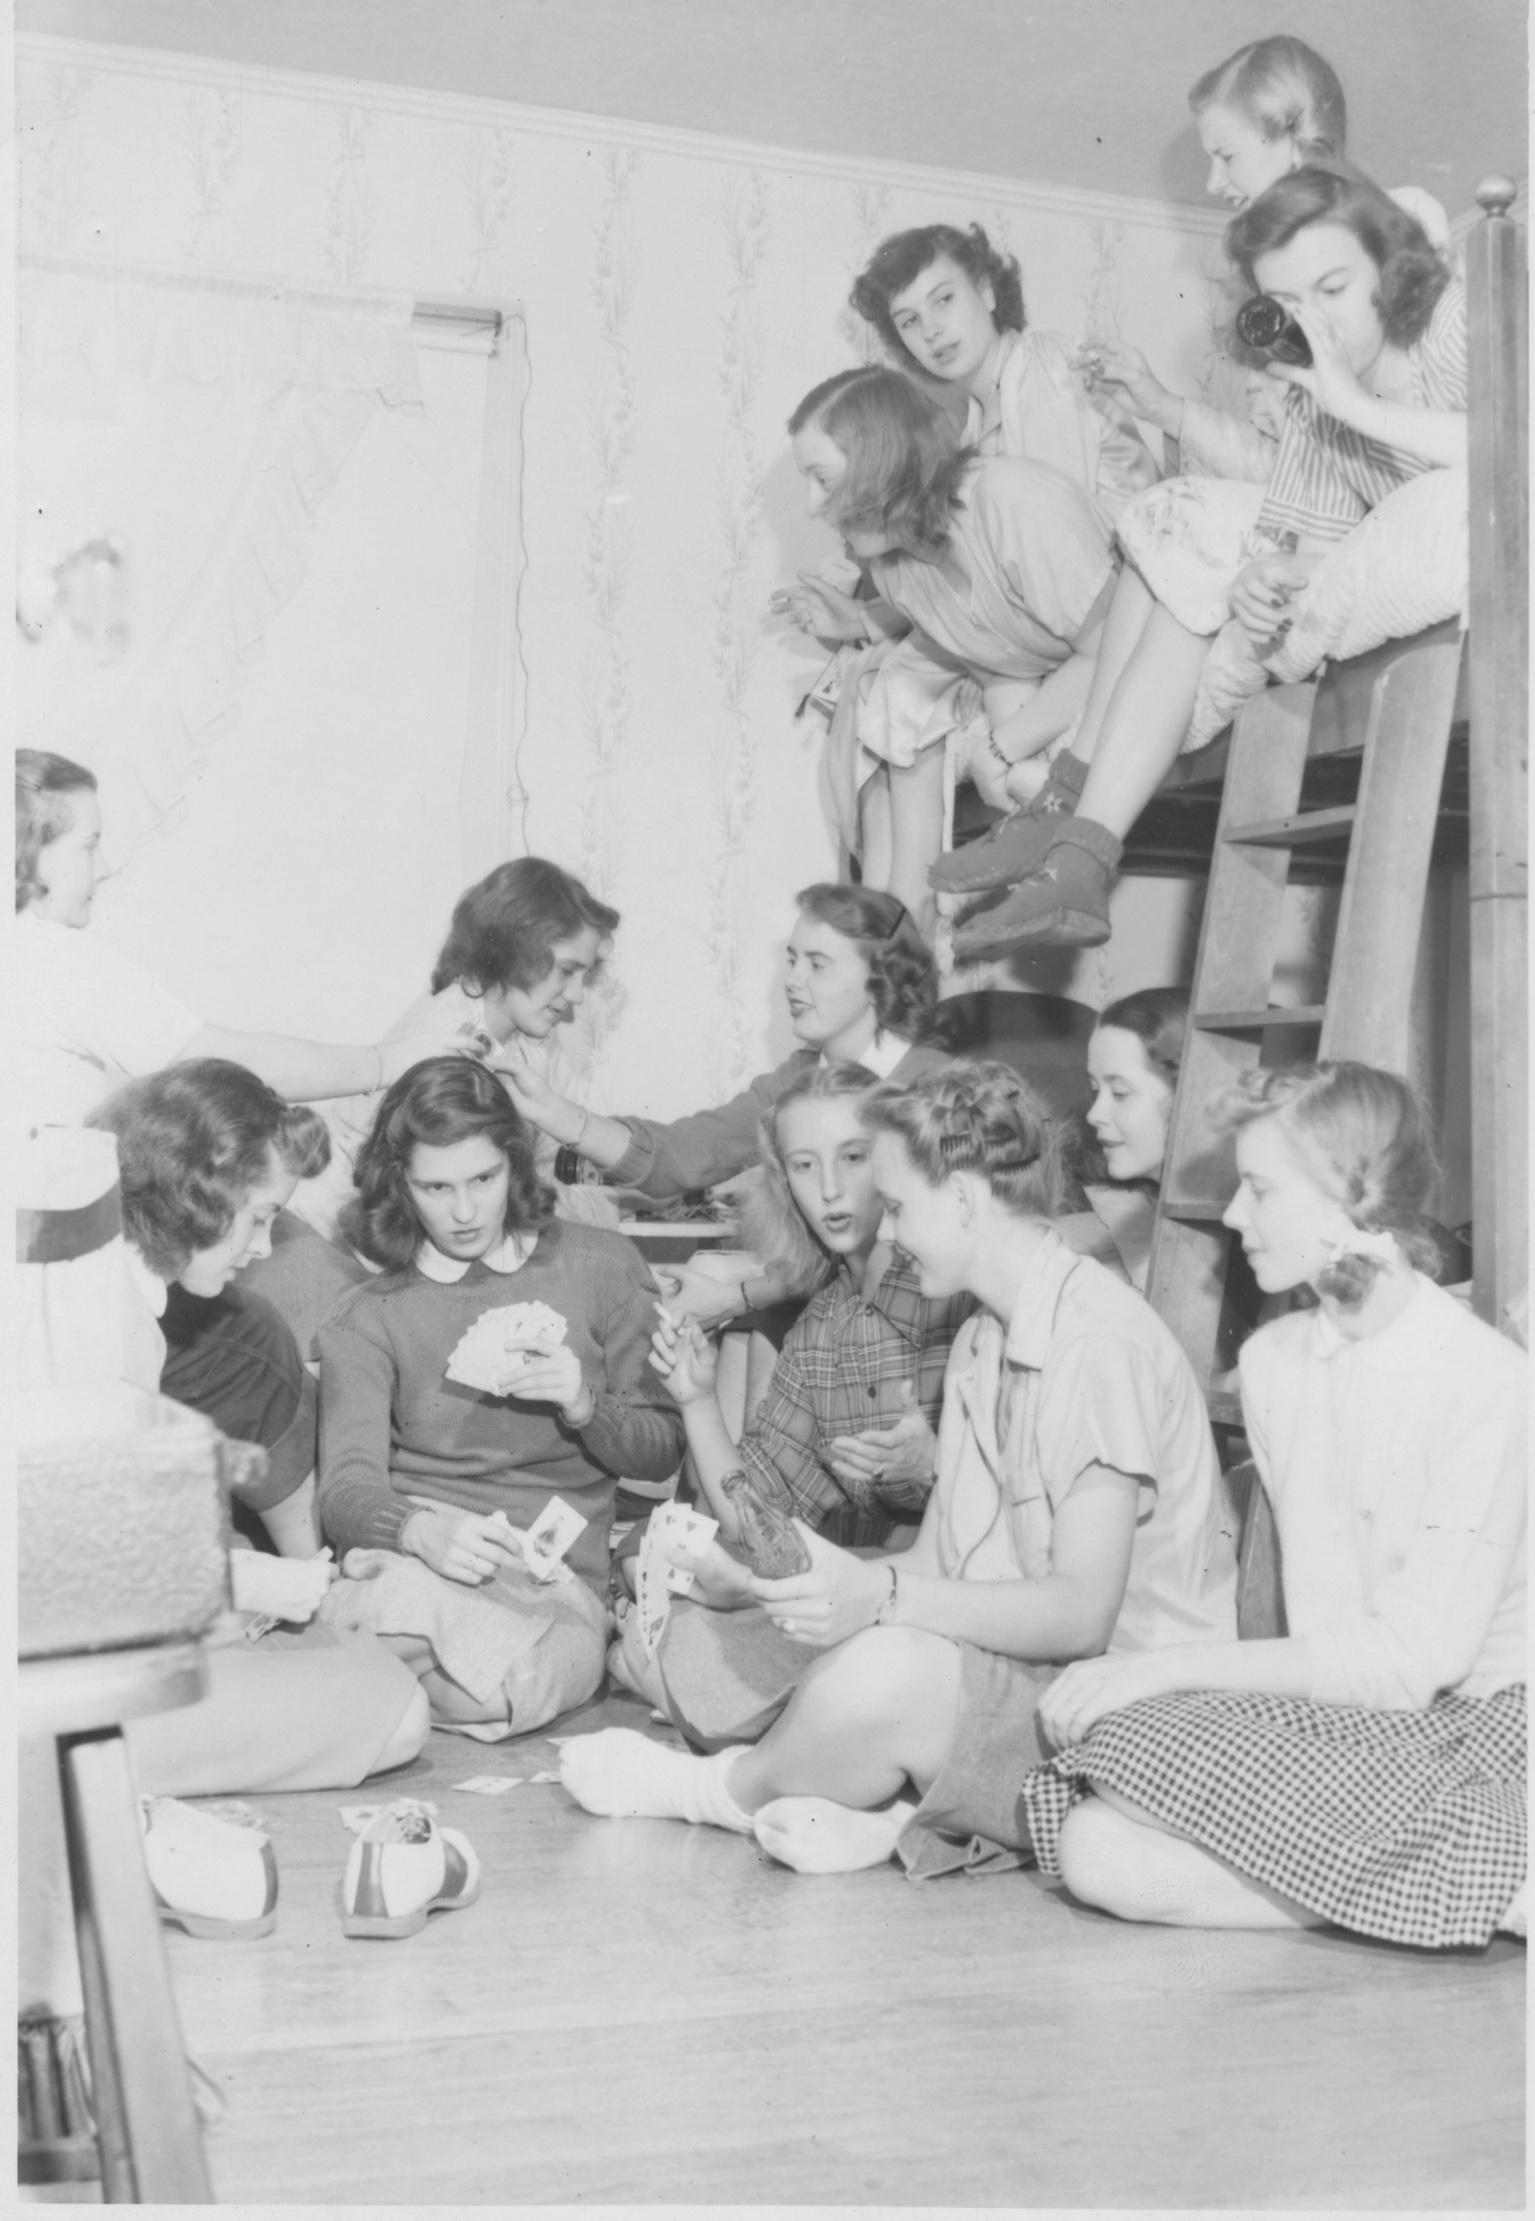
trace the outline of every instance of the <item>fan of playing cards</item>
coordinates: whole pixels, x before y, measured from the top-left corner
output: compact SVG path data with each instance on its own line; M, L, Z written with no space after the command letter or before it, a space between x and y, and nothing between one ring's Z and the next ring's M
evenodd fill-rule
M496 1396L511 1393L510 1382L519 1366L526 1364L530 1348L566 1341L568 1321L559 1313L541 1301L528 1301L491 1309L481 1313L456 1344L446 1367L446 1378Z

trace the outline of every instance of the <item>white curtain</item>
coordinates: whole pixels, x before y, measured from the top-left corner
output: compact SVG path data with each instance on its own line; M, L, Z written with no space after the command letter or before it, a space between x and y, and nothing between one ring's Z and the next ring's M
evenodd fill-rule
M17 742L83 760L100 778L112 857L119 863L176 809L200 763L235 730L246 676L274 617L295 595L305 575L316 518L357 442L378 410L421 408L409 296L316 295L254 281L100 269L31 257L20 271L19 561L23 569L51 568L92 538L109 537L122 548L129 605L127 649L101 662L61 620L19 647Z

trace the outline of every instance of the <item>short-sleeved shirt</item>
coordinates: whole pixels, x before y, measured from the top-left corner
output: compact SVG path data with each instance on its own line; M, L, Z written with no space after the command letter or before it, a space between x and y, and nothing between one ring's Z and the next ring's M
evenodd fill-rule
M948 658L978 678L1043 679L1069 659L1097 599L1114 574L1114 558L1108 529L1079 485L1048 464L1002 457L977 462L963 481L952 519L950 544L941 563L926 562L902 553L873 557L868 568L880 593L912 622L939 663Z
M1184 1642L1235 1641L1235 1546L1203 1397L1181 1346L1140 1296L1091 1259L1075 1256L1052 1233L1006 1327L989 1312L979 1313L956 1336L945 1385L935 1506L939 1570L947 1578L987 1580L1043 1579L1050 1571L1054 1522L1061 1506L1088 1467L1104 1466L1137 1482L1137 1522L1125 1590L1108 1649L1128 1653Z
M1437 466L1427 460L1368 438L1322 411L1309 393L1291 386L1279 446L1255 529L1267 535L1293 531L1310 538L1341 539L1393 489ZM1428 410L1466 411L1469 387L1465 288L1454 279L1442 291L1424 334L1405 351L1410 374L1412 404Z
M15 922L9 1031L16 1104L26 1125L79 1125L127 1079L156 1070L176 1060L203 1024L201 1017L93 930L70 928L24 910Z
M826 1446L836 1437L892 1426L903 1412L902 1383L911 1381L918 1407L936 1431L941 1410L945 1370L955 1334L976 1307L972 1296L924 1299L911 1264L897 1256L870 1295L863 1295L845 1264L811 1299L786 1338L762 1403L739 1443L739 1455L759 1494L775 1499L833 1541L848 1547L883 1544L894 1525L919 1519L933 1487L932 1479L839 1478L825 1461Z

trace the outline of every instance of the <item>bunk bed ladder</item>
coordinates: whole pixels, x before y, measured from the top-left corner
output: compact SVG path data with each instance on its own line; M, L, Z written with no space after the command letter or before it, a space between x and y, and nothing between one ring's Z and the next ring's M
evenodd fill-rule
M1153 1240L1147 1296L1187 1349L1218 1422L1238 1419L1234 1400L1211 1387L1230 1355L1219 1347L1230 1238L1220 1221L1235 1184L1230 1145L1210 1131L1209 1100L1244 1069L1322 1057L1409 1070L1413 991L1431 854L1462 664L1462 634L1447 623L1333 669L1322 681L1272 687L1242 707L1233 731L1191 991L1190 1017ZM1526 314L1523 235L1507 214L1515 192L1510 181L1490 178L1477 195L1485 214L1468 239L1471 373L1471 627L1469 638L1474 1245L1476 1309L1500 1325L1526 1287L1527 1120L1526 881L1528 529L1525 499ZM1324 1001L1304 1008L1275 1008L1270 998L1291 861L1297 850L1345 844L1341 898ZM1309 760L1353 752L1362 758L1356 800L1343 806L1304 809L1301 794Z
M1190 1018L1154 1235L1148 1296L1179 1337L1207 1388L1218 1367L1217 1342L1230 1238L1220 1220L1234 1185L1230 1147L1213 1134L1206 1115L1211 1098L1246 1068L1318 1056L1355 1059L1403 1071L1408 1068L1414 979L1431 855L1459 679L1462 638L1447 624L1385 648L1353 668L1369 677L1362 728L1353 748L1325 745L1327 756L1356 753L1362 758L1355 802L1318 809L1300 806L1305 769L1332 719L1334 681L1273 687L1244 705L1233 732L1191 992ZM1303 847L1338 851L1346 846L1341 898L1324 1001L1314 1005L1278 1007L1269 999L1292 856Z

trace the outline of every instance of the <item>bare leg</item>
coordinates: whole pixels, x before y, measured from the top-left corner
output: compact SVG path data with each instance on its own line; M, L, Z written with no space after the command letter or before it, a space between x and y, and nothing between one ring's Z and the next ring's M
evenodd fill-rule
M315 1475L311 1473L290 1496L259 1514L263 1525L280 1555L298 1558L313 1557L321 1550L323 1540L317 1512Z
M490 1724L510 1721L510 1702L504 1686L484 1700L476 1700L438 1666L434 1648L425 1637L403 1634L382 1634L377 1638L415 1673L428 1698L433 1720L456 1724Z
M1177 757L1189 726L1201 672L1211 643L1207 637L1187 630L1162 604L1153 604L1117 683L1100 728L1078 810L1079 816L1107 828L1116 838L1123 840Z
M893 862L893 840L888 766L881 765L859 791L859 821L861 844L859 863L862 885L881 890L890 887Z
M1227 1862L1165 1829L1140 1808L1112 1792L1098 1791L1073 1808L1062 1829L1059 1850L1062 1878L1075 1897L1128 1920L1204 1928L1288 1929L1328 1926L1324 1918L1237 1872Z
M882 883L865 874L865 884L883 885L903 902L921 933L930 938L936 913L927 873L942 849L943 817L944 748L937 744L923 750L909 767L888 766L891 843L891 859L887 878Z
M561 1749L561 1780L584 1809L613 1817L672 1817L750 1832L771 1811L781 1832L758 1836L775 1854L808 1871L844 1871L887 1858L912 1808L892 1802L909 1781L923 1789L936 1777L952 1744L959 1691L959 1651L943 1638L908 1629L870 1629L814 1661L782 1717L755 1749L733 1748L702 1759L679 1754L630 1731L606 1730L567 1741ZM795 1857L779 1845L795 1836L797 1823L807 1854Z
M1072 753L1085 764L1092 761L1111 698L1157 602L1138 572L1127 564L1120 573L1105 622L1081 723L1072 743Z
M910 1782L924 1790L939 1773L953 1740L959 1688L959 1651L944 1638L910 1628L867 1629L816 1660L787 1707L760 1743L742 1754L731 1774L732 1794L746 1811L783 1797L822 1796L855 1808L884 1805Z

